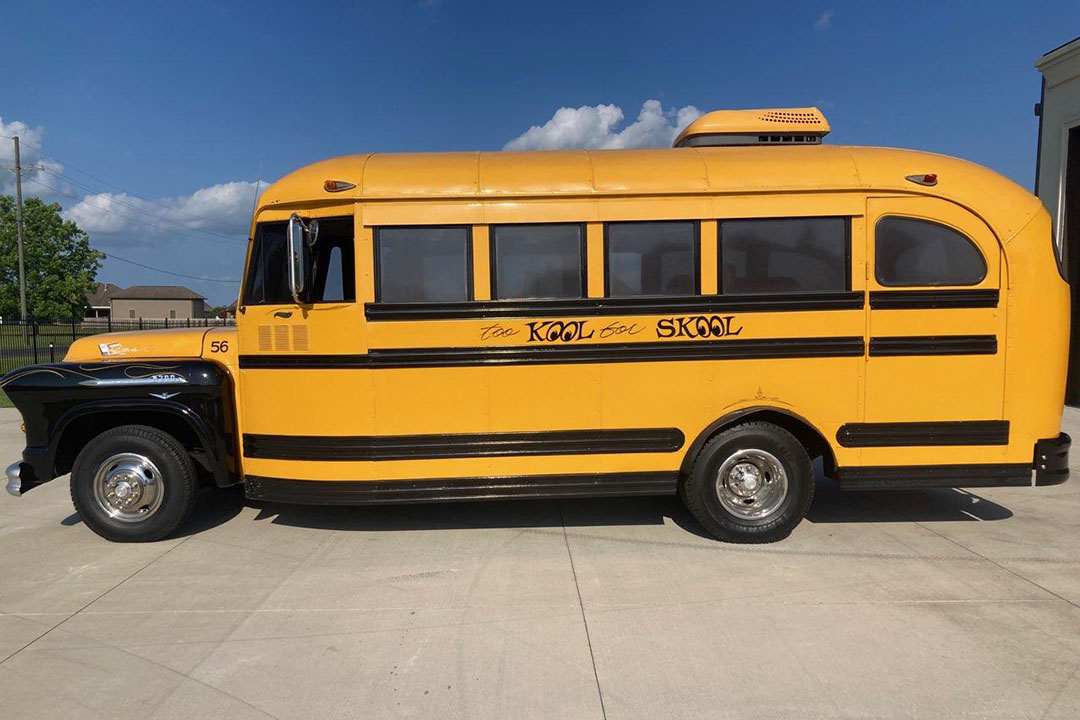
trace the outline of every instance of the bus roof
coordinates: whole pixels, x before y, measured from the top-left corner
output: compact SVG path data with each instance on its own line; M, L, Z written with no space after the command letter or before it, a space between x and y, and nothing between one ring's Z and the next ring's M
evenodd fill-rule
M260 210L296 208L344 200L475 199L660 195L733 194L870 190L937 196L962 204L986 219L1004 241L1018 231L1041 206L1036 196L986 167L951 157L918 151L885 148L816 145L810 146L691 147L671 149L478 152L350 155L317 162L290 173L268 187L260 199ZM904 178L928 173L937 174L938 185L926 188ZM329 180L356 186L332 193L323 186Z

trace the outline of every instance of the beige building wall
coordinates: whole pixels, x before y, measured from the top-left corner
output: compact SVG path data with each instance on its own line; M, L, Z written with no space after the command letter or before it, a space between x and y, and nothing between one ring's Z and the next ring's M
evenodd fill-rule
M1040 58L1036 63L1036 67L1043 75L1045 84L1042 103L1041 132L1038 165L1037 193L1054 220L1055 241L1062 242L1064 226L1064 182L1069 133L1072 129L1080 127L1080 40L1076 40Z
M114 298L111 302L112 308L112 319L117 320L123 320L136 318L155 319L175 319L202 318L206 316L203 300L123 299Z

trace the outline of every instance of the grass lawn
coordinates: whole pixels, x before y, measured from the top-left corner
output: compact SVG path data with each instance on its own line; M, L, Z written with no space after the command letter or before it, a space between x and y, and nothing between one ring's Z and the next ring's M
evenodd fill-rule
M9 397L0 389L0 407L7 408L14 407Z

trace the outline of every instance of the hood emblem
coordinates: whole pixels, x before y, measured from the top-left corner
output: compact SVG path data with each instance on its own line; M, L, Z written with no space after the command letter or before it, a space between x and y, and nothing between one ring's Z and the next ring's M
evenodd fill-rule
M160 393L150 393L151 396L162 400L167 400L180 394L179 392L174 392L170 393L166 392Z

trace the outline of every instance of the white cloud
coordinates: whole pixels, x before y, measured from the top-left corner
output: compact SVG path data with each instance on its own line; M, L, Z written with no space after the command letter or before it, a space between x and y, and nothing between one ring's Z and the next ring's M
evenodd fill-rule
M832 20L834 13L832 10L825 10L819 17L814 24L814 29L819 30L824 30L832 28Z
M0 137L0 157L0 166L9 167L14 166L14 144L10 137L20 137L20 161L23 167L23 195L43 195L48 193L43 189L47 185L59 186L63 193L68 191L67 186L57 182L50 182L49 177L41 168L57 175L63 172L63 166L52 159L42 156L38 149L44 146L44 129L40 127L33 128L20 121L14 121L7 123L0 116ZM14 173L7 171L0 171L0 194L15 195L15 182Z
M84 230L92 234L109 233L132 238L127 244L134 244L140 238L155 239L168 234L189 234L193 231L240 237L246 235L257 184L243 181L233 181L202 188L189 195L149 200L123 193L103 193L87 195L63 212L64 217L75 222ZM118 237L108 239L114 243L120 241Z
M93 235L94 244L105 243L115 246L145 244L167 234L203 237L213 242L214 236L227 236L242 239L246 236L256 187L255 183L240 181L222 183L199 189L188 195L149 200L123 192L106 192L86 194L86 188L101 185L77 172L69 181L65 179L63 165L44 154L45 131L40 127L32 127L21 121L6 122L0 117L0 134L7 137L0 137L0 165L11 166L14 161L14 146L9 136L20 136L23 173L23 194L57 202L66 208L62 215ZM0 171L0 193L11 195L15 192L13 173Z
M625 116L621 108L610 103L576 108L562 107L543 125L532 127L506 144L503 150L570 149L591 148L610 149L652 147L669 147L680 130L702 114L699 109L691 105L664 110L659 101L650 99L644 103L635 121L621 129L617 129Z
M144 199L122 191L85 194L88 188L100 188L104 183L68 167L44 154L45 129L17 121L6 122L0 117L0 139L0 166L12 166L14 151L10 136L20 136L24 196L58 202L64 209L63 215L91 234L91 246L108 254L97 280L125 286L140 284L183 284L205 294L215 305L236 300L236 283L212 282L176 277L125 263L111 256L112 250L135 262L192 276L223 279L239 277L244 259L247 232L257 183L238 181L215 184L178 197ZM14 194L14 174L0 170L0 193ZM43 165L44 170L27 169Z

